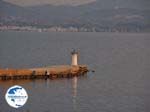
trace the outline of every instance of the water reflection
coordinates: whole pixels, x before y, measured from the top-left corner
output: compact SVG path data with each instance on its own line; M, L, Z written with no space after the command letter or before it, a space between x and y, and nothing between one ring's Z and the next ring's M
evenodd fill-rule
M45 87L48 88L49 88L50 80L48 79L49 80L44 80Z
M8 88L6 87L9 87L15 85L24 85L24 84L33 82L33 80L0 80L0 86Z
M73 92L73 108L75 112L77 108L76 104L78 103L76 102L77 96L77 77L74 77L72 80Z

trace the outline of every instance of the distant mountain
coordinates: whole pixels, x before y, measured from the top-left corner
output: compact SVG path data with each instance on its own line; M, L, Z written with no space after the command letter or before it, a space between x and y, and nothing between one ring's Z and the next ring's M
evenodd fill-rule
M91 8L89 9L93 8L110 9L119 7L120 8L126 8L143 9L150 9L150 1L148 0L4 0L2 1L6 1L6 2L22 6L33 6L49 4L49 5L58 6L64 5L65 6L83 6Z
M22 16L27 17L27 14L29 14L29 10L28 12L27 9L22 7L20 7L16 5L11 4L3 1L0 1L0 16L15 16L13 17L18 16Z
M47 4L57 6L64 5L68 6L66 5L75 6L86 4L97 1L95 0L2 0L13 4L15 4L21 6L25 6L23 7L28 6L33 6L42 5L46 5Z
M46 5L38 6L26 7L22 7L15 5L2 1L0 1L0 24L5 25L3 24L10 25L31 25L41 27L46 27L59 26L64 27L66 28L72 26L70 27L83 28L90 29L90 30L94 28L97 31L103 31L103 29L107 30L118 29L127 29L131 30L137 29L135 30L146 29L150 29L150 9L147 8L143 9L139 6L137 5L133 8L129 5L127 9L126 4L128 4L129 0L126 0L127 3L126 3L122 1L124 3L115 2L120 6L122 6L118 4L123 4L122 7L117 7L117 4L108 4L109 0L103 0L105 1L102 5L101 3L103 2L99 1L95 2L84 5L76 6L60 6ZM142 0L146 2L143 3L150 3L146 0ZM106 6L108 7L103 7Z

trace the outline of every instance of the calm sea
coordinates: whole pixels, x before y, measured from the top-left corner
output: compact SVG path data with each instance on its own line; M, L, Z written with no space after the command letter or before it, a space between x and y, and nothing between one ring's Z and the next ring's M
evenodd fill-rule
M88 65L90 69L95 70L95 73L89 72L86 76L82 77L67 79L45 80L26 80L0 81L0 112L150 112L150 34L120 33L54 33L20 32L0 32L0 68L22 68L41 67L54 65L71 64L71 57L70 53L73 47L79 51L79 63ZM11 108L6 102L4 97L6 92L9 87L16 84L23 86L26 90L29 96L27 103L22 107L18 109Z

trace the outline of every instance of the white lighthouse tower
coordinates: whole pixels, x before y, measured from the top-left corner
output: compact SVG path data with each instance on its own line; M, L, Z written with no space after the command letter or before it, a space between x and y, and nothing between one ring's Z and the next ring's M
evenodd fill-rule
M74 50L71 52L72 58L72 65L77 66L78 64L78 52Z

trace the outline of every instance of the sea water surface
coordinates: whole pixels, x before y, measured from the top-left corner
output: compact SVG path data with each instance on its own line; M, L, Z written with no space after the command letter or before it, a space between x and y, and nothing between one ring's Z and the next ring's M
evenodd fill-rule
M90 69L95 70L95 73L89 72L86 76L82 77L76 77L69 79L43 80L20 80L4 81L0 81L0 112L150 112L150 34L122 33L55 33L57 32L49 33L27 32L0 32L0 68L24 68L41 67L55 65L62 65L71 63L71 55L70 53L73 47L79 51L79 63L88 65ZM27 103L22 107L18 109L15 109L9 106L5 100L5 94L8 88L16 84L21 86L25 88L27 92L29 97Z

